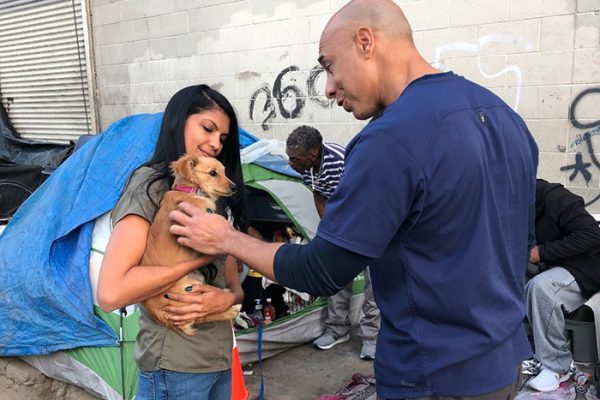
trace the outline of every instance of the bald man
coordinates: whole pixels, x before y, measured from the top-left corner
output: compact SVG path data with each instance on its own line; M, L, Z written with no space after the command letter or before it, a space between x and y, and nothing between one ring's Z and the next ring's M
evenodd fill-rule
M489 91L451 72L441 73L430 66L416 50L409 24L399 7L389 0L353 0L333 16L321 35L318 60L327 72L326 95L361 121L379 113L380 117L366 126L347 146L345 172L328 204L316 236L307 246L264 244L234 230L222 217L197 211L186 203L173 213L172 233L180 236L179 243L209 254L231 254L282 285L315 294L330 295L342 288L369 264L371 268L373 289L382 318L375 361L378 396L382 399L512 399L519 383L519 364L531 354L522 323L525 315L524 286L529 224L534 214L537 147L522 119L505 103Z

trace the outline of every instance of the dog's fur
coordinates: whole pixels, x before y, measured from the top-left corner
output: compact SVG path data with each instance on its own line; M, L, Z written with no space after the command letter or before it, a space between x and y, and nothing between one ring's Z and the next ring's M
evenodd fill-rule
M171 169L175 179L173 188L180 186L197 186L206 198L195 193L176 190L170 190L165 193L157 213L149 231L145 252L140 265L173 265L198 258L199 253L192 249L178 244L176 236L172 235L169 230L170 226L169 213L177 208L178 203L185 201L190 203L201 209L213 211L216 207L215 201L220 197L232 196L236 186L225 176L225 168L218 160L208 157L198 157L194 155L185 155L171 163ZM166 318L165 306L176 303L163 297L165 293L187 293L184 288L194 284L204 284L206 280L201 268L180 279L163 292L142 302L145 308L155 321L172 329L179 329L188 335L194 335L196 331L195 324L207 322L234 319L240 310L241 305L235 305L223 313L211 314L181 326L176 326Z

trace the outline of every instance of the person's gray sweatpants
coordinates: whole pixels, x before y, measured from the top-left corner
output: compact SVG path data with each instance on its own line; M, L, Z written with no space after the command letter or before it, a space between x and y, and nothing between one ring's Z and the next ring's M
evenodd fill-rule
M350 328L349 312L350 300L352 293L352 282L328 299L327 308L327 317L325 323L325 332L330 334L336 338L342 337L348 333ZM364 296L364 302L362 308L363 315L360 321L360 331L359 336L364 341L376 341L377 336L380 324L380 314L374 299L369 270L367 267L364 272L365 281Z
M572 357L568 340L565 335L565 321L564 312L572 312L585 303L580 288L572 274L562 267L554 267L537 275L527 282L526 286L527 316L533 336L535 349L535 357L544 367L557 373L564 374L568 372L572 361Z

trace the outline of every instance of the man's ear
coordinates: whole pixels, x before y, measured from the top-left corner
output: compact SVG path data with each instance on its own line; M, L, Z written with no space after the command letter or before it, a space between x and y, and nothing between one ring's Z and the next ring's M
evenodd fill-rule
M370 59L373 55L374 51L374 33L370 28L366 27L359 27L356 33L355 40L359 53L362 57L366 59Z

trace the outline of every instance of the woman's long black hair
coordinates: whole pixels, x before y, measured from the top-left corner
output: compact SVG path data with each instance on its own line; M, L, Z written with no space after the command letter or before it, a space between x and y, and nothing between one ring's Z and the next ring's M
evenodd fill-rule
M237 190L234 195L226 199L225 204L230 208L234 222L234 226L245 233L249 227L239 148L240 150L238 122L234 109L228 100L220 93L205 84L186 87L177 92L170 100L166 107L163 117L157 144L152 158L144 165L152 167L157 171L148 183L147 192L152 183L162 179L167 179L170 187L172 186L174 179L169 170L170 163L178 159L185 151L185 144L184 129L186 121L189 116L203 111L219 109L227 115L230 121L229 133L224 141L222 150L216 158L225 166L226 174L237 186Z

